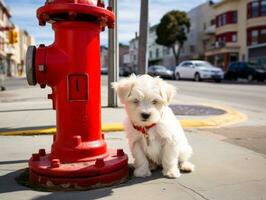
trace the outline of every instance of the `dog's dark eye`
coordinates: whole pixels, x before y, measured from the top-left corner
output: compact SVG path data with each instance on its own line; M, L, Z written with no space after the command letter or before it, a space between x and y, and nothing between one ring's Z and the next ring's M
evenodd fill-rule
M153 100L152 102L154 105L158 103L158 100Z
M138 99L134 99L133 102L134 104L138 104L139 102L139 100Z

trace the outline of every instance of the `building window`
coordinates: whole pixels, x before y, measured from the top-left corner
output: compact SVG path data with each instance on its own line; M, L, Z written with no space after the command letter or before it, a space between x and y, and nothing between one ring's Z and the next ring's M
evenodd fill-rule
M156 48L156 58L159 58L159 50L160 49Z
M259 16L259 2L252 2L251 9L251 13L252 11L251 17L255 17Z
M237 42L237 34L235 33L233 34L232 35L232 42Z
M258 43L258 30L255 30L251 31L251 44L253 45Z
M226 25L226 14L224 14L221 16L222 20L221 26Z
M195 46L194 45L190 45L190 53L195 53Z
M260 43L266 43L266 28L262 29L261 28L260 34L260 38L259 39Z
M253 45L257 44L266 43L266 26L261 26L259 27L254 27L247 30L247 39L248 37L247 44L249 45Z
M211 27L213 25L215 25L215 19L212 19L210 22Z
M216 26L218 27L223 26L229 24L237 24L237 11L228 11L228 12L221 14L216 17Z
M238 20L237 19L237 11L233 11L232 14L232 23L236 24Z
M152 51L149 51L149 57L152 58Z
M233 43L237 42L237 32L227 32L216 36L216 41L219 42L233 42Z
M266 16L266 1L262 1L261 4L262 16Z
M253 18L255 17L266 16L266 0L255 0L253 1L248 3L247 6L247 18Z

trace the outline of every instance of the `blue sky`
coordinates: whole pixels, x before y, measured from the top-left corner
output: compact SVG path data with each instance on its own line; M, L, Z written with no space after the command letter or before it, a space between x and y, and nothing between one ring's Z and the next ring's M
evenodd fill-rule
M53 33L50 24L48 24L44 27L40 27L37 20L35 15L36 9L44 4L45 0L5 0L6 5L10 8L11 13L12 17L12 21L20 27L26 30L35 37L37 44L43 43L48 44L52 43L53 39ZM139 28L139 20L140 4L140 0L118 0L118 24L119 42L127 44L130 39L132 39ZM202 3L206 2L206 0L150 0L150 12L149 21L151 25L153 25L159 22L161 17L168 11L175 9L178 10L188 11L198 5ZM101 33L101 43L106 45L107 41L107 28L105 33ZM107 6L108 1L105 0Z

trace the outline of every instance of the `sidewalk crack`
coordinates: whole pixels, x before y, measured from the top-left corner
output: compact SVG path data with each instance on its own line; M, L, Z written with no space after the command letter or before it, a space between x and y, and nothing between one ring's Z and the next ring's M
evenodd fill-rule
M205 200L211 200L209 199L202 194L192 188L189 187L185 185L180 183L181 182L177 182L179 185L189 190L200 197Z

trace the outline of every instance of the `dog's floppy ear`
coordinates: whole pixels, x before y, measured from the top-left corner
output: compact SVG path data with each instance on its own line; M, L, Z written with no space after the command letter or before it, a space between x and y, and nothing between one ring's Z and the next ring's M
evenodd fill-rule
M114 82L112 83L112 87L114 88L118 95L121 103L124 104L125 104L125 101L128 96L129 96L132 89L134 85L134 83L136 79L136 75L134 74L133 74L128 78L124 79L118 82Z
M168 105L169 105L171 101L175 95L176 93L176 89L171 85L163 81L161 78L157 77L155 78L158 85L160 89L160 95L161 95L163 99L165 104Z

